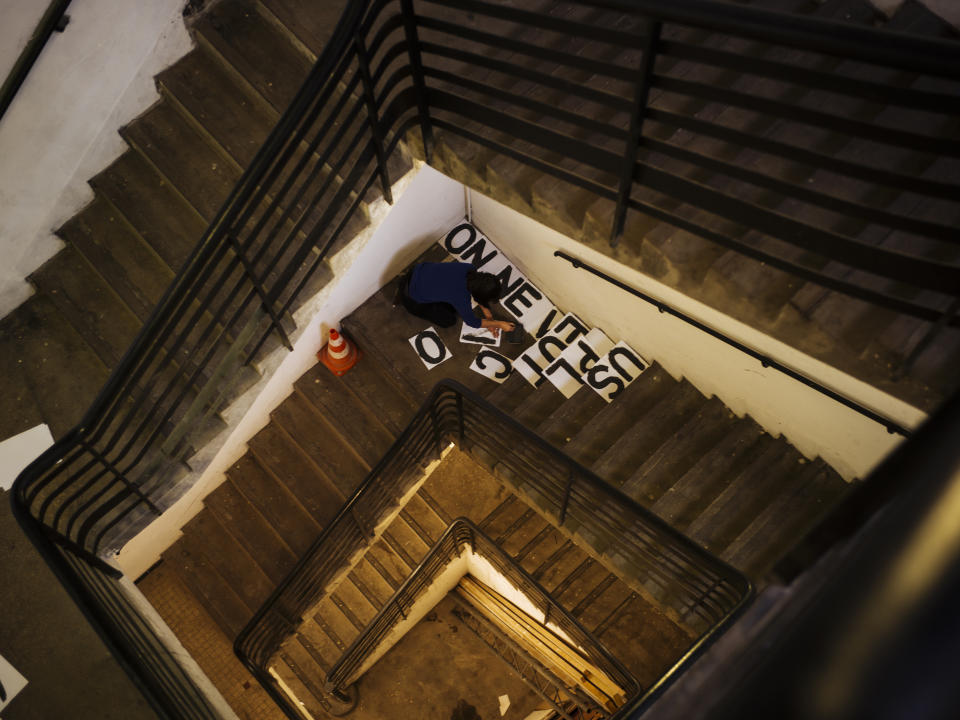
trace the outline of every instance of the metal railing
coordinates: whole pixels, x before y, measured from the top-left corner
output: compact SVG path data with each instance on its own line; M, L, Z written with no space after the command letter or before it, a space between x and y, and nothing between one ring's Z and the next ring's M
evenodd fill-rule
M397 625L405 620L417 601L451 562L467 553L479 554L539 609L550 622L561 630L569 641L622 690L626 701L631 701L642 691L639 683L621 663L613 656L537 582L511 560L508 555L467 518L455 519L420 563L327 673L327 689L333 693L340 692L358 680L363 667L374 653L380 652L384 640Z
M527 498L561 530L588 539L596 551L616 554L619 567L627 567L643 593L695 637L681 660L628 707L633 711L704 649L749 600L753 588L744 576L678 532L624 494L461 385L447 379L438 384L395 444L238 636L235 645L237 655L291 718L299 717L290 700L276 684L267 669L284 641L293 634L309 610L322 599L329 585L376 539L373 530L394 506L392 500L408 491L422 476L422 469L453 443L489 469L504 483ZM350 677L330 675L333 690Z
M37 25L29 40L12 67L0 89L0 119L2 119L31 70L46 44L54 32L62 32L66 27L70 17L65 14L71 0L52 0Z
M924 218L947 217L957 209L960 184L940 167L960 156L955 125L960 103L957 43L829 22L698 0L582 0L560 15L478 0L365 0L351 3L312 71L81 422L19 476L12 498L43 534L42 551L56 554L52 542L109 577L117 572L100 556L122 545L181 494L184 462L218 425L218 413L248 366L263 355L271 338L288 345L289 316L307 290L322 280L327 257L340 247L375 184L389 201L391 160L403 139L438 164L458 140L474 150L476 167L503 156L581 190L597 204L615 242L631 218L672 225L836 291L944 326L960 326L953 302L960 292L955 229L945 220L916 218L917 207L933 208ZM712 111L727 106L798 137L840 138L825 145L742 128ZM854 194L818 192L802 169L815 168L859 190ZM699 144L678 143L672 131L679 128ZM842 230L822 225L821 217L841 218ZM748 89L734 82L744 76L756 81ZM852 143L860 153L833 152ZM742 152L765 162L744 164Z
M559 257L571 263L574 268L582 269L627 292L657 307L658 311L672 316L758 360L763 366L772 368L828 397L832 400L885 427L889 433L907 437L911 432L889 417L882 415L831 389L807 376L732 338L702 322L602 271L586 262L563 251L554 251L554 257Z

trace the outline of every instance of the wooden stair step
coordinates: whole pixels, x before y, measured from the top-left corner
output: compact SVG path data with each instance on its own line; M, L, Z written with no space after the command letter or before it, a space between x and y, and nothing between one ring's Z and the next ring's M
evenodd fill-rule
M178 272L206 229L206 222L142 155L132 150L127 150L109 166L91 179L90 184L99 196L105 198L167 266L170 272Z
M675 528L683 531L722 490L730 480L740 472L755 454L753 449L763 436L766 445L772 441L757 424L747 417L737 422L715 446L699 458L696 463L671 485L651 507L655 513Z
M592 426L594 417L609 404L602 397L587 387L583 387L574 396L561 404L552 414L537 425L536 430L539 435L555 446L562 449L567 445L580 430Z
M495 508L486 514L478 524L482 532L494 539L501 535L506 536L508 529L522 517L527 509L521 501L513 493L508 493Z
M610 573L603 565L589 557L585 556L581 563L565 578L555 587L552 593L554 599L558 600L568 612L572 613L579 604L588 598L591 594L600 584L605 582Z
M704 453L712 449L724 434L728 433L736 418L717 398L711 398L650 456L643 463L621 487L622 491L648 508L659 499L669 487L702 457Z
M322 527L303 507L287 488L274 478L251 454L247 453L230 468L227 475L249 503L259 511L297 557L302 556L321 532Z
M319 5L308 0L260 0L260 4L298 41L301 46L312 54L311 60L316 60L330 38L345 7L345 0L337 0Z
M155 77L161 93L201 132L241 169L248 166L278 120L279 114L248 94L248 88L238 83L225 67L201 49L195 49Z
M610 403L595 416L589 426L582 428L564 447L564 452L588 468L625 432L634 424L639 416L648 409L655 406L663 397L675 387L677 383L655 362L618 396L615 401Z
M591 468L597 475L609 482L618 486L627 480L639 464L643 462L665 439L669 437L686 421L687 417L704 404L706 400L697 389L688 383L684 382L675 386L669 394L652 407L595 462Z
M614 575L608 574L607 578L597 587L600 591L583 598L574 609L573 613L585 628L592 633L596 633L611 617L624 602L629 600L635 593Z
M406 579L415 566L407 563L402 556L396 553L389 543L383 537L368 547L364 558L373 565L384 579L395 591Z
M266 573L228 530L220 524L216 516L209 512L202 511L183 528L183 535L179 540L191 555L198 556L202 553L219 574L253 612L267 599L275 586Z
M552 529L552 525L544 520L539 514L535 513L531 515L527 515L523 523L513 527L512 531L497 544L517 562L530 554L535 546L543 542Z
M279 482L286 486L294 498L321 527L326 526L336 515L343 503L343 497L314 463L290 438L278 425L271 423L256 434L248 443L251 453Z
M292 693L291 703L299 706L300 711L310 713L310 717L324 717L330 705L323 699L322 680L316 675L316 664L307 652L296 643L291 643L270 662L269 670L275 673Z
M252 2L225 2L213 6L199 19L194 28L198 43L208 52L218 57L225 67L242 79L279 113L286 110L305 79L312 64L310 58L291 43L285 33L273 23L265 19Z
M41 408L32 390L28 385L21 366L23 357L19 351L20 340L15 329L14 312L0 319L0 394L4 399L4 412L0 414L0 440L4 440L45 422Z
M65 242L76 247L104 278L108 279L113 289L141 321L145 322L174 277L171 270L150 246L146 245L129 224L107 202L95 197L94 201L56 232Z
M332 597L328 596L321 601L313 614L313 618L332 639L337 647L346 650L359 634L362 628L357 626L350 616L344 613L344 607L335 601Z
M516 407L537 391L517 372L512 372L509 377L489 394L486 399L507 415L512 415Z
M681 657L690 646L690 637L659 610L634 593L613 615L598 634L598 638L611 653L630 670L643 687L649 687L666 672L668 659Z
M430 549L431 544L406 522L401 512L384 534L384 540L403 560L412 570L417 566Z
M713 553L719 554L767 504L773 501L781 487L788 484L787 478L800 467L800 457L794 449L782 442L770 445L762 454L755 457L754 462L738 475L688 527L686 533Z
M364 558L354 567L350 574L350 580L364 596L368 598L375 608L381 608L393 594L395 590L388 582L377 568Z
M313 618L305 618L298 628L297 634L283 643L285 647L295 640L306 650L316 664L326 674L340 656L342 652L329 636Z
M174 109L168 103L160 102L121 130L121 134L128 143L145 157L207 222L211 222L238 181L241 173L224 155L219 152Z
M305 453L320 472L336 489L342 498L350 497L366 476L370 467L357 456L349 443L345 442L327 421L323 415L296 390L271 413L271 420L282 428L285 434ZM345 413L353 412L352 402L343 408Z
M367 597L352 581L349 576L338 585L335 591L331 594L331 598L355 627L362 631L373 620L380 608L375 602L373 598Z
M414 527L420 536L431 545L435 543L446 530L448 526L422 498L418 491L404 507L402 512L407 523Z
M295 382L295 391L327 422L327 426L340 435L340 443L349 446L368 470L376 465L393 443L394 437L379 421L375 412L370 408L353 400L353 396L343 386L341 381L328 371L326 367L318 363L305 375Z
M297 557L292 550L262 514L244 497L231 480L227 480L204 499L204 505L236 539L269 577L273 585L279 585L296 563Z
M108 370L80 333L66 320L52 301L45 296L35 295L19 306L4 328L8 333L12 352L26 386L44 421L49 425L54 438L58 438L77 425L108 378Z
M526 426L534 429L560 409L567 400L552 384L545 382L515 408L513 412L513 418ZM577 394L588 392L583 387Z
M339 379L359 401L376 413L378 419L394 437L399 436L408 425L417 409L414 399L408 395L405 388L394 384L374 356L362 359ZM318 364L307 373L321 373L322 365Z
M234 640L253 614L235 591L219 574L206 557L195 554L178 542L163 554L164 563L169 565L229 639Z
M533 574L534 578L549 592L553 594L554 590L584 562L587 558L586 554L570 541L559 548L540 565Z
M751 522L724 551L722 558L742 570L750 577L761 577L830 509L849 488L821 459L808 464L805 470L800 473L792 489L786 489Z
M136 336L141 326L140 321L114 292L110 286L72 245L67 245L59 253L30 275L29 279L40 292L48 296L67 319L84 337L107 368L115 367Z

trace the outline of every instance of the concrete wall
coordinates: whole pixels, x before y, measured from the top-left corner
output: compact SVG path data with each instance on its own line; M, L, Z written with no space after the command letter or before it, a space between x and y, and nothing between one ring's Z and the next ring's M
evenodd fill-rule
M847 480L865 475L900 439L881 426L755 360L733 348L608 283L553 256L554 250L563 250L700 321L909 428L917 425L924 416L922 412L715 310L685 296L643 274L623 266L478 193L470 193L473 222L498 247L562 310L574 312L590 325L602 328L612 341L624 340L649 361L657 361L676 378L686 378L707 396L715 395L737 415L748 414L774 436L783 435L807 457L821 456Z
M0 248L0 316L4 316L33 293L25 278L60 249L62 244L52 233L93 197L86 181L112 161L125 147L116 130L151 105L157 97L152 77L187 52L192 45L181 18L183 0L151 0L147 2L127 2L123 0L75 0L69 7L70 22L64 33L54 33L0 124ZM3 0L0 38L6 63L15 61L7 57L15 44L25 43L47 4L39 0Z
M241 401L224 413L224 417L234 429L193 488L165 513L123 548L116 560L127 576L137 578L159 559L161 553L178 539L181 527L202 509L202 499L223 481L225 471L245 453L247 441L269 422L269 413L292 392L293 383L317 362L315 355L325 342L328 330L383 286L427 247L464 217L464 189L459 184L425 165L418 172L409 174L393 187L395 203L392 208L381 201L372 209L376 214L372 227L335 257L333 265L338 277L297 313L298 326L305 328L295 343L293 352L286 355L265 386L249 404Z

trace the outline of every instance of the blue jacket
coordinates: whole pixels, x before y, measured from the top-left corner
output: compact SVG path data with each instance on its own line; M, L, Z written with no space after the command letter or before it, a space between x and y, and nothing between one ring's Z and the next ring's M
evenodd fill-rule
M420 263L413 268L408 288L408 296L417 303L445 302L452 305L467 325L476 328L481 327L481 319L472 311L472 299L466 284L466 273L476 268L470 263L449 262L445 263Z

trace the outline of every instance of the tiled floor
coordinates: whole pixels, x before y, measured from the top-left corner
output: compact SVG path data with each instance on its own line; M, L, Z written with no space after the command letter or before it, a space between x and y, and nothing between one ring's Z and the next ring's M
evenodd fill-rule
M234 654L231 643L175 575L160 564L139 582L138 586L226 700L242 720L286 720L286 716L280 711L256 680L243 666Z

